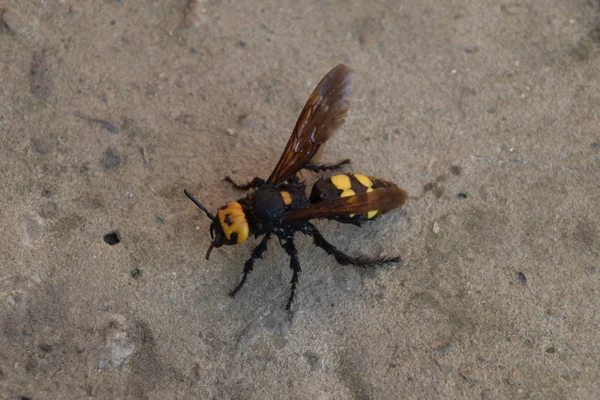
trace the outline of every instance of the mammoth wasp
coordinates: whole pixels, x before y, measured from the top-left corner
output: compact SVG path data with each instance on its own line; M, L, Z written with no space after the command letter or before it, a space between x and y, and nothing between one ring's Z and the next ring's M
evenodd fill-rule
M338 249L326 240L310 220L323 218L356 225L379 216L404 204L407 199L407 193L393 183L366 175L348 173L317 179L308 198L306 192L306 184L297 174L303 169L317 172L335 169L351 161L345 160L332 164L321 164L317 162L324 144L345 121L349 106L350 86L354 71L341 63L324 76L310 96L299 117L284 151L269 178L265 180L257 177L247 184L237 184L229 176L224 179L236 188L250 192L244 197L219 208L215 216L185 189L184 193L211 219L210 232L212 241L205 256L207 260L213 248L244 243L251 234L257 238L263 236L262 240L253 250L249 259L245 262L240 283L229 293L233 297L242 288L257 259L261 259L267 248L267 243L272 236L276 236L290 259L290 267L293 273L291 281L291 291L285 308L289 311L293 302L301 268L293 236L298 232L311 236L315 245L334 257L337 262L343 265L371 266L401 261L400 257L378 258L351 257Z

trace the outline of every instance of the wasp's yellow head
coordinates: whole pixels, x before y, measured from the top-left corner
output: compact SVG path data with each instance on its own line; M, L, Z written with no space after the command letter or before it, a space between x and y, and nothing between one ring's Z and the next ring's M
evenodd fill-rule
M213 247L219 247L224 244L230 245L243 243L248 238L250 231L248 222L244 210L239 202L231 202L217 210L217 217L211 225L211 235L213 238Z
M244 211L242 205L238 202L231 202L219 209L216 217L211 213L186 190L183 192L213 221L210 227L210 232L212 240L211 244L206 254L206 259L208 259L213 248L218 248L224 245L231 245L243 243L248 237L250 233L249 225Z

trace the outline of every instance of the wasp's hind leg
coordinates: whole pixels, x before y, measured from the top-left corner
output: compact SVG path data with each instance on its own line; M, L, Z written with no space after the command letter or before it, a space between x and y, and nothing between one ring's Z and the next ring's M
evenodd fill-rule
M346 159L339 161L336 163L321 163L309 165L308 165L303 168L314 172L319 172L338 169L344 165L351 163L350 159Z
M234 297L239 290L241 289L245 282L249 273L253 270L253 266L256 259L260 259L263 255L267 249L267 243L270 237L270 233L267 233L264 237L260 243L253 251L251 255L251 258L246 261L243 272L243 276L240 282L237 287L230 292L230 296Z
M310 229L306 232L313 237L314 244L324 250L329 254L334 256L337 262L342 265L346 265L351 264L357 266L373 266L390 263L402 262L401 257L375 258L372 259L363 257L352 257L342 252L326 240L313 224L309 224Z
M291 281L291 292L287 303L285 307L286 311L290 311L293 301L295 297L295 293L301 270L299 260L297 255L297 251L293 243L293 237L288 237L282 245L287 253L290 257L290 267L293 271L293 275Z
M263 179L256 177L251 181L246 184L239 184L233 181L231 177L227 176L224 179L225 181L230 183L231 184L237 189L242 190L246 190L258 188L264 184L265 182Z

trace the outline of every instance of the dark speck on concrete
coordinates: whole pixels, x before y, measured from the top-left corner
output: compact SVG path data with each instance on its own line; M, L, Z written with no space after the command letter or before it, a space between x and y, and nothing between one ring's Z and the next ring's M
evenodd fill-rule
M462 174L463 168L457 165L451 165L449 169L450 169L450 172L454 175L459 176Z
M432 191L434 195L437 199L441 198L444 194L445 190L444 186L440 185L439 182L443 182L446 178L441 176L437 178L435 182L430 182L426 183L423 187L423 191L426 192Z
M104 169L108 170L112 170L116 168L121 165L122 159L115 148L109 147L106 151L103 158L102 157L101 163Z
M138 150L138 152L142 161L144 168L148 168L149 166L148 160L147 160L144 147L139 147Z
M33 53L30 69L30 92L36 97L43 99L49 98L53 89L53 79L49 63L47 61L47 57L43 51L37 51Z
M307 352L303 353L303 355L307 363L309 364L312 371L317 371L321 369L322 365L322 357L321 357L317 354L316 353L307 351Z
M119 236L118 232L114 231L114 232L107 233L103 238L104 241L111 246L118 244L121 241Z
M51 353L53 348L52 345L45 343L40 343L38 346L39 349L45 353Z
M475 43L467 43L463 44L456 44L455 47L459 50L463 51L467 53L476 53L479 49L479 45Z
M142 270L136 267L130 271L130 276L135 279L138 279L142 274L143 273Z
M38 137L38 138L33 139L32 143L34 148L36 152L42 155L46 155L50 153L52 150L52 146L51 142L44 138L42 138Z
M526 284L527 282L527 278L524 273L520 272L518 272L517 277L519 283L522 284Z
M75 112L73 116L86 120L91 123L101 124L105 129L111 133L116 134L120 133L120 128L116 122L110 120L94 118L79 112Z

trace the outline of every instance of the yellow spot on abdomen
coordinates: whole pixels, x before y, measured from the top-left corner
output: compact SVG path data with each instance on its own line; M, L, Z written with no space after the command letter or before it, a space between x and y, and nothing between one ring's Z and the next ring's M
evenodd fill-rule
M333 185L339 190L346 191L350 189L351 187L351 183L350 178L348 175L340 174L341 175L336 175L331 177L330 179ZM342 195L342 197L348 197L343 195Z
M237 202L230 202L223 208L218 210L217 215L226 239L231 241L231 235L235 232L237 235L236 243L239 244L244 242L249 237L249 226L241 204Z
M288 206L292 204L292 197L290 193L286 191L280 191L281 196L285 205Z
M370 210L372 211L368 211L367 216L368 219L370 219L376 216L378 212L378 210ZM373 191L374 190L370 187L369 187L366 192L368 193ZM370 179L368 177L361 175L362 176L367 179L371 184L372 186L372 183ZM364 184L362 181L360 182Z
M348 190L344 190L341 194L340 197L345 197L354 196L355 194L355 192L353 190L349 189ZM352 218L356 215L354 214L349 214L349 217ZM345 176L344 174L343 176Z
M362 175L354 175L361 184L367 187L366 193L372 192L375 189L372 189L372 183L371 179L366 176ZM340 195L340 197L348 197L356 195L356 194L348 185L348 189L344 189ZM378 210L372 210L367 212L367 218L369 219L373 218L378 214ZM338 189L342 190L335 181L333 183L333 178L338 177L349 177L346 175L338 175L333 177L332 177L332 182ZM348 215L350 218L354 218L356 214L353 213ZM341 178L339 182L341 186L345 183ZM350 184L350 180L348 178L348 184Z
M372 180L367 176L359 174L354 174L353 176L364 186L368 188L372 188L373 184Z

